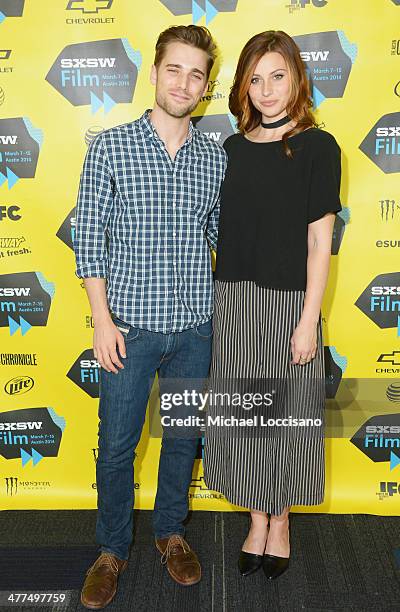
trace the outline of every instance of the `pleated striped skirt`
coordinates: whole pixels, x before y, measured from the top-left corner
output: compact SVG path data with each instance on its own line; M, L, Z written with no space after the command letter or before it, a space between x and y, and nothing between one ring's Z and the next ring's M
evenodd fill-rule
M315 358L305 365L292 365L290 340L302 314L305 292L297 290L289 291L261 287L250 281L215 281L213 352L210 373L210 390L216 395L229 390L231 399L237 390L244 391L249 388L253 392L267 389L266 397L273 398L272 404L257 402L259 407L250 408L243 401L233 407L226 399L209 403L207 412L203 464L205 481L209 489L220 492L233 504L278 515L289 505L319 505L324 499L325 477L324 415L325 409L324 361L321 316L317 326L317 349ZM257 424L244 427L220 425L233 415L250 419L257 414Z

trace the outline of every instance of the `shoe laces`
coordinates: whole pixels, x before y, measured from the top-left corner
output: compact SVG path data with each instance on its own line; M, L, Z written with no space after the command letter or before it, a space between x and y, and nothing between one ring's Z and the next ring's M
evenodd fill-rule
M108 566L115 575L118 574L119 568L118 563L114 555L104 552L98 558L90 570L94 570L102 566Z
M166 564L170 556L174 554L178 554L180 547L183 551L185 555L190 552L190 547L183 538L179 535L175 535L170 537L168 541L167 546L161 558L161 563Z

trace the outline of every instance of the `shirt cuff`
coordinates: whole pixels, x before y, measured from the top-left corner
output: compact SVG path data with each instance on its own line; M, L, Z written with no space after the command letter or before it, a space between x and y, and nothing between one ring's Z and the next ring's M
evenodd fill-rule
M98 262L93 262L80 265L76 267L75 275L79 278L88 278L92 277L101 278L106 278L107 274L106 261L96 261Z

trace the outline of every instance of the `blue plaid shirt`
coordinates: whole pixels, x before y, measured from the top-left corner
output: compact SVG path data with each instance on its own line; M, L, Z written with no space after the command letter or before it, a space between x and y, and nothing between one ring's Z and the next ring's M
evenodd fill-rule
M213 284L210 247L216 249L219 214L219 194L226 167L226 154L222 148L199 131L190 123L188 138L172 160L152 124L147 110L139 120L103 131L90 145L84 163L80 184L76 212L76 228L74 244L77 265L76 274L79 278L92 277L106 278L107 296L110 311L128 324L153 331L167 333L181 331L202 324L211 318L213 309Z

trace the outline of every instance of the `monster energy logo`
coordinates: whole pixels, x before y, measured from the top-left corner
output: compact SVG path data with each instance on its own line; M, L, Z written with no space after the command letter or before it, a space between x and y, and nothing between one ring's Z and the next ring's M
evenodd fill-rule
M393 220L395 216L396 210L400 209L400 207L394 200L388 199L379 201L381 220L386 221Z
M14 496L17 494L18 490L18 478L16 477L7 477L5 478L6 484L6 494L9 496Z

